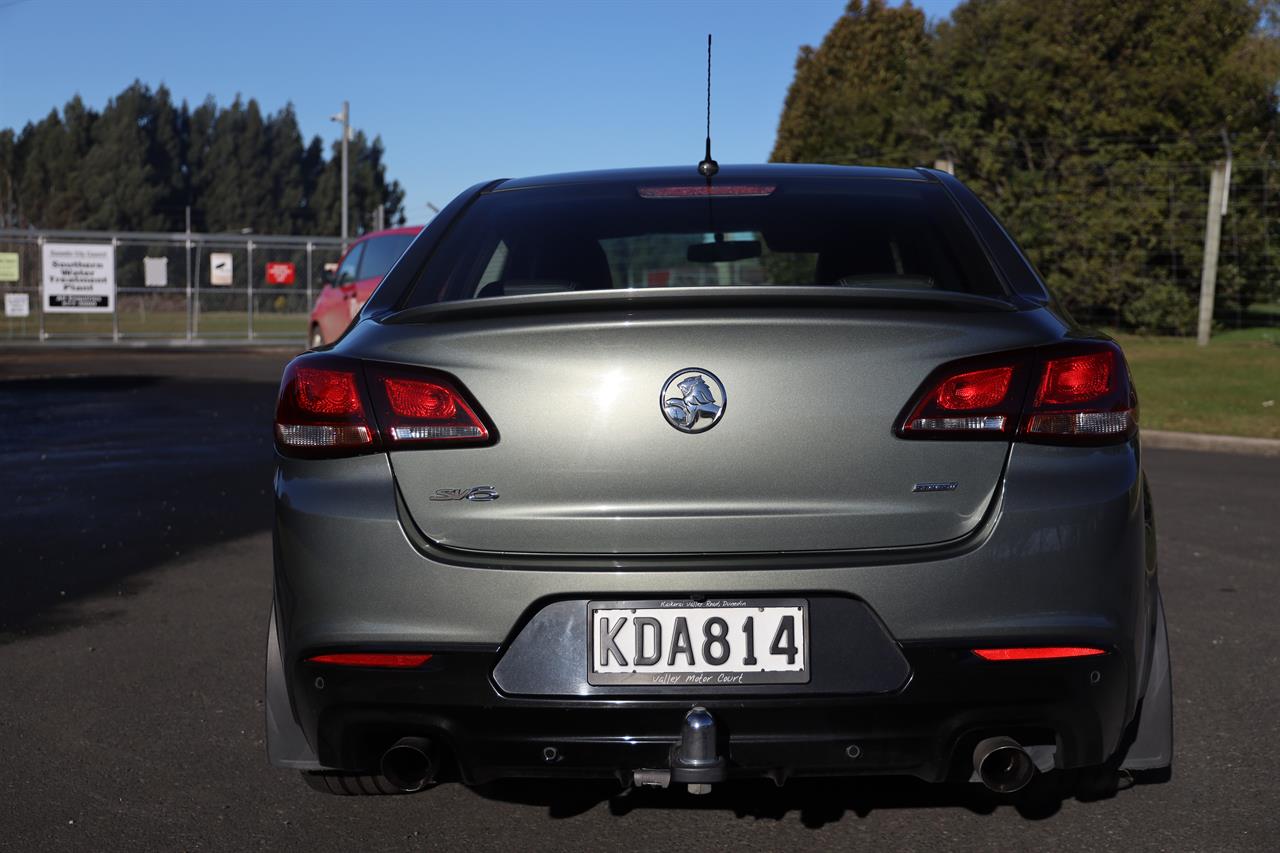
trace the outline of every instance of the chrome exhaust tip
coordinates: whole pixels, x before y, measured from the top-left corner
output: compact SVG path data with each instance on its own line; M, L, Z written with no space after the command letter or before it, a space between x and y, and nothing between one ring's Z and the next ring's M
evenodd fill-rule
M430 739L422 737L403 737L383 754L380 764L382 775L391 785L402 792L409 793L420 791L434 779L437 767L435 746Z
M975 748L973 755L973 768L979 779L989 790L999 793L1014 793L1025 787L1035 775L1036 765L1024 748L1014 739L1002 736L983 739Z

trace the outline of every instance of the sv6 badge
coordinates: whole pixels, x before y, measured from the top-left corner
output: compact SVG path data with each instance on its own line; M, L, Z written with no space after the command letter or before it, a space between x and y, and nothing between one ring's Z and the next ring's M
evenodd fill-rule
M485 485L480 485L462 489L452 489L446 488L436 490L434 494L430 496L429 501L456 501L460 500L479 501L491 501L499 499L499 494L493 486Z

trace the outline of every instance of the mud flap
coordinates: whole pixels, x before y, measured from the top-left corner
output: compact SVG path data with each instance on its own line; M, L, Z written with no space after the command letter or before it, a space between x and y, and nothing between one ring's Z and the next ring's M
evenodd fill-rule
M1171 767L1173 746L1172 694L1171 670L1164 608L1162 597L1157 600L1157 617L1154 641L1154 655L1142 704L1136 733L1120 764L1120 770L1141 771L1166 771Z
M325 770L306 740L304 733L294 718L285 679L284 667L278 639L275 609L273 604L269 625L266 662L265 691L266 739L269 762L276 767L301 770Z

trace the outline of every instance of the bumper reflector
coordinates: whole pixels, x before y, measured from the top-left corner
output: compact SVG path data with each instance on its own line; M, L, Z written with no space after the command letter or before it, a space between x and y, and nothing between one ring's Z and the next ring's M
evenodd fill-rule
M1018 648L974 649L973 653L986 660L995 661L1020 660L1036 660L1093 656L1105 654L1105 650L1087 647L1027 647Z
M406 669L419 667L432 658L432 654L374 653L341 653L312 656L306 660L310 662L331 665L359 667Z

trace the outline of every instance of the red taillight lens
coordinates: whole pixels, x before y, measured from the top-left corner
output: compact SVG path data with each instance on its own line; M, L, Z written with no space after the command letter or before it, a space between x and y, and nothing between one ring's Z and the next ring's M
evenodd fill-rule
M392 446L452 443L480 443L490 441L491 433L484 421L456 387L445 378L432 374L416 377L391 366L370 366L369 372L377 416L384 439Z
M964 373L945 379L938 388L936 395L936 402L939 407L952 411L982 409L998 405L1006 398L1013 373L1013 367L1001 367Z
M370 364L326 354L300 356L286 368L276 410L275 436L277 449L284 455L313 458L344 456L409 445L432 446L456 443L481 443L491 441L493 433L457 385L449 378L429 370L388 364Z
M392 411L398 415L416 418L451 419L457 414L457 400L450 390L438 384L419 381L387 378L384 383Z
M1107 394L1110 388L1114 358L1113 352L1105 351L1084 355L1051 359L1045 362L1043 376L1034 401L1034 406L1071 404L1092 401Z
M432 654L378 653L339 653L314 656L307 658L308 662L330 665L354 667L407 669L419 667L431 659Z
M1016 648L972 649L974 654L986 660L993 661L1028 660L1041 660L1093 656L1105 654L1105 650L1091 647L1024 647Z
M1128 439L1136 429L1136 402L1122 354L1115 344L1105 341L1083 341L969 359L942 367L924 385L925 390L895 430L903 438L959 438L1017 440L1056 444L1103 444ZM1027 393L1028 383L1035 389L1034 395Z
M309 413L319 415L338 415L347 416L362 413L362 408L355 374L351 372L301 367L296 372L295 392L299 408Z

